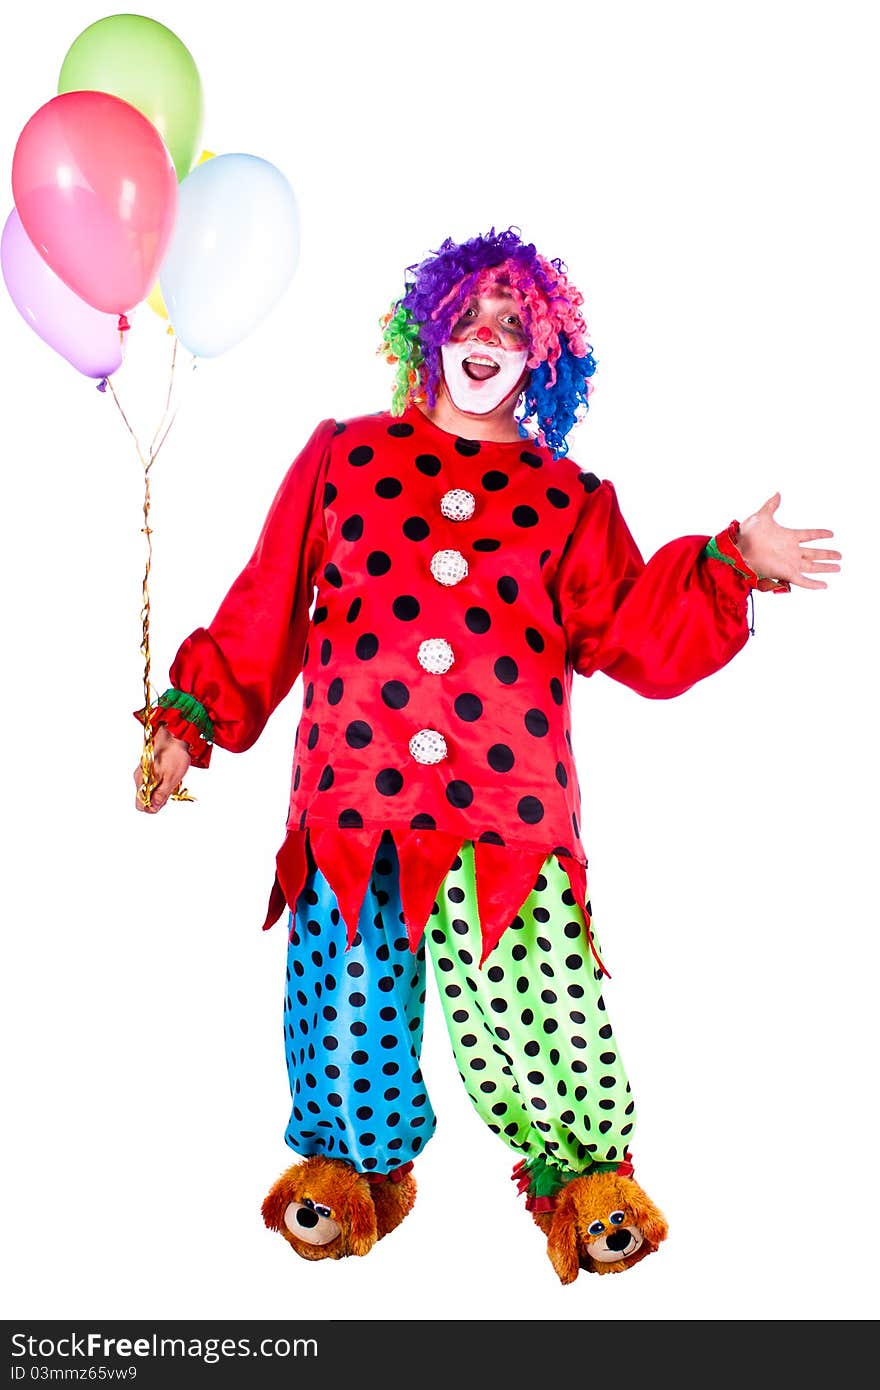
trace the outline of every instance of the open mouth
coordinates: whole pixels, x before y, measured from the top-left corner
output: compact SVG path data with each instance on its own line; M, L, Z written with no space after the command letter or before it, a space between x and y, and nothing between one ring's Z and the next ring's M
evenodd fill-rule
M465 376L474 381L485 381L495 376L500 370L500 365L488 356L477 353L472 353L463 360L462 365Z

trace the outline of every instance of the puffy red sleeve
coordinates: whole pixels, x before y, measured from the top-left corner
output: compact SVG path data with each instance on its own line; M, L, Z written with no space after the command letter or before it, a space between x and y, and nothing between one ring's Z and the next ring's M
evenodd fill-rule
M317 574L326 551L322 494L335 422L327 419L319 424L285 476L273 500L251 558L232 585L208 627L197 629L182 642L169 670L173 690L196 698L208 716L213 742L232 752L244 751L256 741L273 710L288 693L301 670ZM195 766L207 766L211 745L176 708L157 708L155 720L189 743Z
M709 536L686 536L669 542L645 563L623 517L613 485L597 479L558 567L556 579L559 612L574 669L587 677L600 670L648 698L669 698L684 692L698 681L722 668L744 645L748 637L747 602L753 583L732 564L705 554Z

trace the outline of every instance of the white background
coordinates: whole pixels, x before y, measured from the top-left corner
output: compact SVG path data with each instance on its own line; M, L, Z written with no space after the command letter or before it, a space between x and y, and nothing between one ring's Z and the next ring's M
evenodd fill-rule
M826 591L755 595L756 635L728 668L673 702L648 702L603 677L576 681L576 738L594 911L611 974L606 996L640 1109L636 1174L670 1219L667 1244L623 1278L582 1277L563 1289L508 1176L513 1158L469 1109L431 993L424 1063L440 1127L418 1166L419 1198L412 1216L365 1259L306 1264L260 1222L260 1200L292 1156L282 1143L288 1100L281 1031L285 932L259 933L285 815L299 682L248 755L222 754L187 783L199 800L148 818L134 813L132 771L140 755L141 470L113 402L35 337L3 294L3 975L5 1316L23 1318L655 1319L842 1320L875 1317L875 1213L863 1194L876 1175L877 753L875 546L878 448L877 46L870 3L504 4L225 4L182 0L147 13L171 27L193 53L205 91L204 149L257 154L281 167L299 198L303 250L294 283L252 337L189 375L180 414L153 472L152 670L160 691L179 640L209 618L249 552L281 475L317 420L385 407L391 371L376 355L379 314L402 287L404 268L442 240L514 224L548 256L562 256L583 294L598 367L591 411L571 441L577 462L612 481L645 556L680 533L714 533L782 491L781 524L830 527L845 561ZM0 158L8 171L20 128L54 92L65 51L84 27L113 10L47 0L6 18L2 49ZM126 363L113 383L145 438L162 412L171 339L147 306L135 310Z

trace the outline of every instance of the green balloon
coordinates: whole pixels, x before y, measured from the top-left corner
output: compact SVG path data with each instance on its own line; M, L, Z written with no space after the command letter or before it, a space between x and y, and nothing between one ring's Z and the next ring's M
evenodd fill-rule
M156 127L172 157L179 182L188 175L199 151L203 119L202 83L190 51L171 30L155 20L135 14L117 14L98 20L80 33L67 52L59 75L58 94L84 90L108 92L133 105Z

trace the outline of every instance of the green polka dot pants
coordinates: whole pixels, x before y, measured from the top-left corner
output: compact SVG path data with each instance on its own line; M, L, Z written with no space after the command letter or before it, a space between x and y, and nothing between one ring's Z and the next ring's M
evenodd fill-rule
M567 875L554 855L548 856L533 890L518 915L480 969L481 942L475 885L473 845L465 844L444 882L425 933L458 1069L478 1114L510 1147L528 1159L542 1158L567 1173L580 1173L593 1163L622 1160L636 1123L635 1107L601 992L602 975L591 952L584 918L574 899Z

